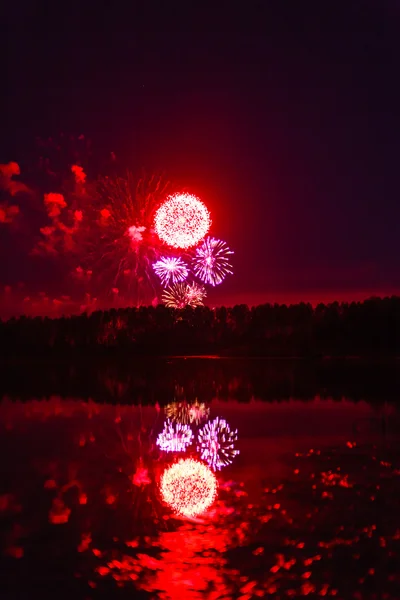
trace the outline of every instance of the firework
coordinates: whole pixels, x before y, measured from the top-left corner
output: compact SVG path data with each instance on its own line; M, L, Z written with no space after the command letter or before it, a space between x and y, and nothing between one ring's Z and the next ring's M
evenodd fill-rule
M229 262L229 255L233 254L224 241L211 237L207 237L197 249L193 261L193 268L194 272L203 282L214 286L220 284L224 279L227 274L232 274L232 268Z
M199 424L199 423L208 418L210 410L205 403L201 402L201 403L196 399L194 403L190 405L189 410L189 418L191 423Z
M201 403L196 399L194 403L190 404L185 401L183 402L174 402L165 406L165 412L168 419L175 422L184 423L182 424L193 423L198 424L207 418L210 410L205 403Z
M185 401L181 402L173 402L165 406L165 413L168 419L174 422L178 422L184 424L190 423L190 405Z
M160 239L168 245L173 247L186 249L195 246L207 233L211 225L211 221L209 211L199 198L193 195L180 193L169 197L160 207L156 212L154 224L156 232Z
M188 517L193 517L202 513L211 506L216 497L218 484L215 476L209 467L196 460L190 459L181 459L176 463L165 469L161 477L160 484L160 491L163 501L177 514Z
M169 452L180 452L185 451L187 447L192 443L193 433L189 425L178 423L173 423L167 419L164 425L164 429L158 436L156 443L159 446L161 450Z
M201 454L201 458L206 461L213 470L219 470L224 466L230 464L239 451L235 449L234 445L238 437L237 430L232 431L224 419L218 417L211 422L207 423L199 432L198 437L198 444L197 449Z
M203 306L203 300L206 295L205 288L196 284L195 282L189 284L180 282L169 287L162 293L162 300L167 307L179 309L185 308L187 306L195 307L198 306Z
M174 284L185 280L188 275L188 270L186 265L180 258L172 257L162 257L160 260L153 264L153 268L156 273L160 278L162 284L165 286L169 285L170 283Z
M158 177L154 176L148 179L141 179L137 182L129 173L125 178L119 177L115 178L107 177L99 180L91 198L85 197L86 204L84 208L85 226L80 230L78 246L85 266L93 270L92 286L101 291L118 288L122 296L138 304L149 303L159 296L160 290L158 279L155 275L153 264L161 258L162 244L153 229L153 219L155 208L163 197L169 184Z
M186 297L187 299L187 304L192 307L203 306L203 300L206 295L206 291L204 287L194 282L187 285Z

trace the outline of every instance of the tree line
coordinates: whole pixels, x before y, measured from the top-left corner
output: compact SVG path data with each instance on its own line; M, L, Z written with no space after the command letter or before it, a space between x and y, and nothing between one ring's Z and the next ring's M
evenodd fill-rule
M314 307L305 303L291 305L265 304L250 308L246 305L238 305L231 308L187 307L181 310L170 309L164 306L114 309L54 319L24 316L0 322L0 351L3 357L18 357L24 355L95 353L112 353L123 351L138 355L153 355L214 354L228 356L317 357L324 356L361 356L372 355L395 356L400 354L400 297L371 298L363 302L319 304Z

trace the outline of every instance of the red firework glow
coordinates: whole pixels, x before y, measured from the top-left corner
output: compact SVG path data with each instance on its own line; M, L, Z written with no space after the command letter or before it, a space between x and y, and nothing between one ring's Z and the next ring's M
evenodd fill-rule
M209 508L216 498L218 485L216 478L210 468L203 463L192 459L181 459L176 463L165 469L161 477L160 486L160 490L163 501L177 514L187 517L194 517L202 513Z
M211 225L211 221L209 211L199 198L193 195L184 193L180 193L169 197L160 207L157 211L155 217L155 229L160 239L170 246L185 249L196 245L207 233Z

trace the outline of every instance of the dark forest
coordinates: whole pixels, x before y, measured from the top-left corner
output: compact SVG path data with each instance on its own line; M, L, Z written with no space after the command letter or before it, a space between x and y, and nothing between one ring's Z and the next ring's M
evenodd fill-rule
M370 298L362 303L342 303L320 304L315 307L304 303L293 305L266 304L250 308L244 304L229 308L187 307L181 310L170 309L164 306L116 309L54 319L38 317L18 317L0 323L0 350L4 359L24 355L71 355L125 352L143 356L193 355L296 357L356 356L396 356L400 354L400 297Z

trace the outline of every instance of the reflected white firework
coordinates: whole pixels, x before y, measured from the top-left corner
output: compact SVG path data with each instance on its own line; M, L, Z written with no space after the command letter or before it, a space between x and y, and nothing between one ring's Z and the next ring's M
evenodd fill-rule
M208 422L198 433L198 442L197 449L200 453L202 459L206 461L213 470L219 470L223 467L231 464L234 457L239 454L239 450L235 449L235 443L238 438L237 430L232 431L225 420L217 417L212 422Z
M158 437L156 443L160 448L161 450L169 452L180 452L185 451L188 446L192 443L193 437L193 433L189 425L177 422L173 424L168 418L164 424L164 428Z
M211 237L206 237L196 250L193 260L193 271L203 282L214 286L219 284L223 281L227 274L233 273L231 264L229 262L229 256L233 254L224 241Z
M172 283L173 284L184 281L188 275L188 270L187 265L183 262L181 258L171 257L163 257L152 265L155 272L159 277L163 285L166 286Z

